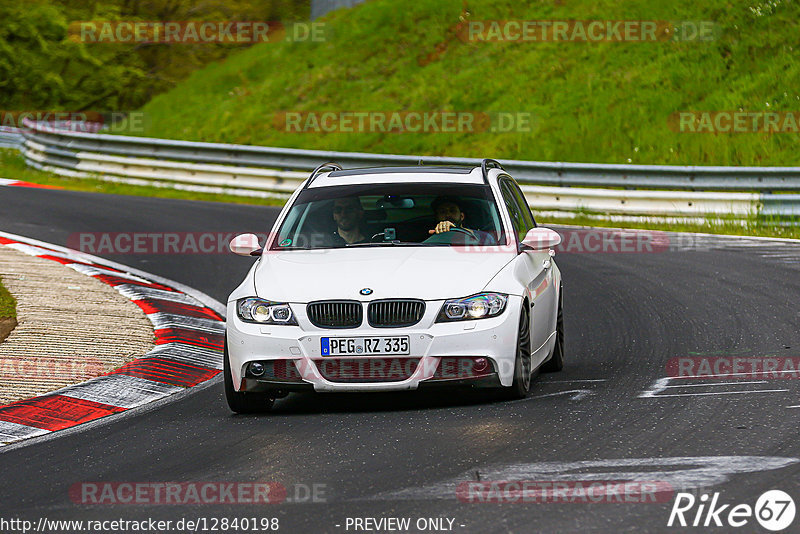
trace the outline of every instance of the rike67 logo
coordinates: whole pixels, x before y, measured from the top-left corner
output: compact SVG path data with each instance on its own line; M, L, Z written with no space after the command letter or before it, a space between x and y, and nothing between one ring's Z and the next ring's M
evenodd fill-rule
M770 531L776 532L784 530L792 524L795 518L796 510L794 501L788 494L780 490L771 490L762 494L756 501L755 506L743 503L737 504L721 504L719 492L715 492L710 498L708 494L702 494L698 499L691 493L678 493L674 502L667 525L671 526L711 527L730 527L737 528L750 524L754 518L764 528Z

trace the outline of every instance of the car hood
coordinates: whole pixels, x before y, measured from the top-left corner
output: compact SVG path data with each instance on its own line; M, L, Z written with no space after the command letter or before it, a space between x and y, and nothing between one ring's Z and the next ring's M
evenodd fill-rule
M427 300L439 300L467 296L483 290L486 285L515 255L507 251L497 252L477 251L446 247L405 247L397 246L275 252L266 251L254 273L256 292L259 297L274 301L298 303L332 299L370 300L386 298L415 298ZM365 297L358 292L369 287L373 292Z

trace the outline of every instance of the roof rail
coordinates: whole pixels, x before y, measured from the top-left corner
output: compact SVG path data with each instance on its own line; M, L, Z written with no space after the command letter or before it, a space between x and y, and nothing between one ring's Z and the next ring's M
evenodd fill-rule
M501 164L497 161L493 159L489 159L487 158L482 161L481 165L482 173L484 181L487 185L489 184L488 177L488 173L490 168L496 168L504 170Z
M339 170L339 171L343 170L340 164L332 162L328 162L320 165L315 168L312 172L309 178L302 189L307 189L309 186L317 176L317 175L325 170L334 171Z

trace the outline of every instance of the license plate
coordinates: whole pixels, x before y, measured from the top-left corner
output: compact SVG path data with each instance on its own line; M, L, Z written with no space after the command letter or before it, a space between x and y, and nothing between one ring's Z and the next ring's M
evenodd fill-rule
M321 337L321 356L376 355L410 355L409 336L397 336L395 337L361 337L339 338Z

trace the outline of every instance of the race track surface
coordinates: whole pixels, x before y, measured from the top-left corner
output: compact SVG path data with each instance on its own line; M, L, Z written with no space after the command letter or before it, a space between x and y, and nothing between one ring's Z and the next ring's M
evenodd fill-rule
M456 491L461 483L480 480L659 481L700 494L719 492L719 502L752 505L764 490L779 489L800 500L800 381L789 379L724 379L682 380L669 377L670 359L692 357L799 357L798 304L800 293L800 248L755 242L743 247L711 239L699 246L653 253L565 253L556 257L564 278L567 347L565 371L538 377L528 400L504 403L484 394L425 393L333 395L293 395L278 402L272 415L233 416L226 407L220 382L153 409L143 410L94 427L0 453L0 518L69 519L279 518L280 532L354 532L352 518L408 517L453 519L452 532L679 532L687 529L666 527L675 494L657 503L491 503L459 501ZM4 188L0 192L0 226L2 230L62 245L72 244L79 232L266 232L278 209L48 190ZM85 505L74 502L69 488L85 482L275 482L285 487L292 502L264 505ZM104 254L95 254L187 284L223 302L253 261L228 254ZM753 519L737 532L765 532ZM316 485L318 502L307 502L305 489Z

